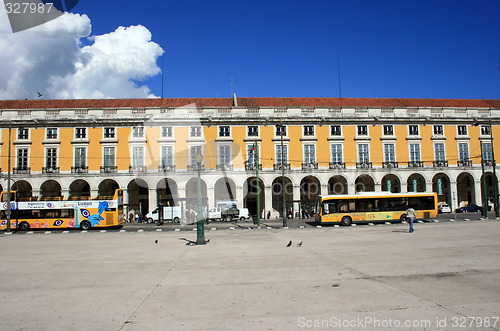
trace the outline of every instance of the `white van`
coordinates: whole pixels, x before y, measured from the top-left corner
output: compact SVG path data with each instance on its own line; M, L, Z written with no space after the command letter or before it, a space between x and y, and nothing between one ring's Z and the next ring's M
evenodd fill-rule
M163 218L160 222L167 221L172 221L177 224L182 217L182 210L181 206L167 206L163 207ZM158 222L159 221L159 217L158 208L156 208L145 216L148 223Z

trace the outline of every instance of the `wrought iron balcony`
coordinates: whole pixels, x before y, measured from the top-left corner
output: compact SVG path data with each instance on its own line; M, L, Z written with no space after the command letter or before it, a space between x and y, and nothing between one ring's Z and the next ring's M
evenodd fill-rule
M103 173L116 173L117 171L117 166L101 166L100 168L100 172Z
M221 171L232 171L233 169L233 165L229 164L217 164L216 166L216 170Z
M423 161L412 161L408 162L408 168L422 168L423 166Z
M329 165L329 169L345 169L346 167L345 162L330 162Z
M356 164L356 168L359 169L371 169L372 167L372 162L368 162L364 161L366 162L357 162Z
M31 172L31 168L29 167L14 167L13 169L13 173L16 174L30 174Z
M158 171L161 172L172 172L176 170L176 169L175 165L159 165L158 167Z
M306 163L302 163L302 170L311 170L318 169L318 163L316 162L308 162Z
M472 167L472 161L469 159L462 159L464 160L459 160L457 161L457 165L460 167Z
M193 165L188 165L187 168L188 171L204 171L205 169L204 165L201 165L199 166L195 164Z
M245 165L245 170L250 171L254 171L256 170L256 166L255 163L250 163L246 162ZM262 170L262 164L259 164L258 167L259 170Z
M383 168L398 168L399 165L398 162L383 162L382 165Z
M448 167L448 161L440 160L438 161L433 161L433 167Z
M484 160L483 163L484 161L484 166L495 166L495 160Z
M88 173L88 166L75 166L77 167L72 167L71 170L72 173Z
M145 172L147 171L146 166L129 166L129 171L130 173Z
M290 163L280 163L278 164L274 164L273 166L274 170L282 170L282 169L286 170L290 170Z
M43 167L42 169L42 173L46 174L59 173L60 168L58 167Z

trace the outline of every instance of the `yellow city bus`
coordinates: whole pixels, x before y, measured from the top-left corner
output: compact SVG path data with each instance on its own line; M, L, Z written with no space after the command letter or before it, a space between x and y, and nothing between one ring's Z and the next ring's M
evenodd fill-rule
M11 213L10 221L12 229L24 231L31 229L50 229L75 228L87 230L93 227L116 227L120 226L124 223L123 204L123 190L117 189L112 197L99 197L95 199L81 200L41 200L34 198L21 198L17 199L17 191L11 191L11 201L10 205ZM5 230L7 227L7 192L2 192L0 198L1 204L0 208L1 218L0 230Z
M436 193L416 193L412 192L404 193L374 192L364 192L353 195L337 195L319 196L316 205L316 209L315 220L317 224L339 224L348 226L354 223L370 223L398 221L404 221L406 218L406 209L410 207L415 210L417 218L433 218L437 216L438 210L438 202Z

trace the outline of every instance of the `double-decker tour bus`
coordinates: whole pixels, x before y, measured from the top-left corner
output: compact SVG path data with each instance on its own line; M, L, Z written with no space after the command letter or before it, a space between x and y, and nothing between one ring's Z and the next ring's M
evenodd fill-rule
M349 195L337 195L319 196L316 203L316 209L315 220L317 224L339 224L348 226L354 223L374 223L379 222L402 221L406 220L406 209L411 207L415 210L417 218L433 218L437 216L438 208L437 194L433 192L429 193L417 193L413 192L403 193L375 192L364 192L359 194Z
M25 231L31 229L47 229L78 228L83 230L87 230L93 227L115 227L120 226L124 223L123 204L123 190L117 189L112 197L98 197L97 199L79 200L40 200L33 198L25 199L17 199L17 191L11 191L10 207L11 211L10 224L11 229L15 229ZM7 192L2 192L0 198L1 204L0 208L1 218L0 230L7 230L7 217L8 199Z

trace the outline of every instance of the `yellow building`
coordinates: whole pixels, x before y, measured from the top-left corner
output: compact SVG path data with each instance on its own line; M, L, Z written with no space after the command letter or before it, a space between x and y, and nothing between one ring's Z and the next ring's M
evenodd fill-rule
M257 183L260 183L260 205L263 212L277 216L282 209L283 195L287 212L295 213L312 209L316 195L352 193L363 191L437 191L440 200L454 207L468 203L484 204L482 192L492 201L499 189L494 167L494 154L500 153L492 137L500 135L500 100L395 99L333 98L234 98L100 100L30 100L0 101L1 123L0 147L2 176L0 187L6 191L10 160L10 175L13 188L24 198L83 197L108 196L118 187L126 191L125 198L129 208L145 214L160 203L190 205L197 200L197 177L200 170L204 203L212 208L218 200L237 199L238 205L256 212ZM201 165L196 162L196 154L203 155Z

